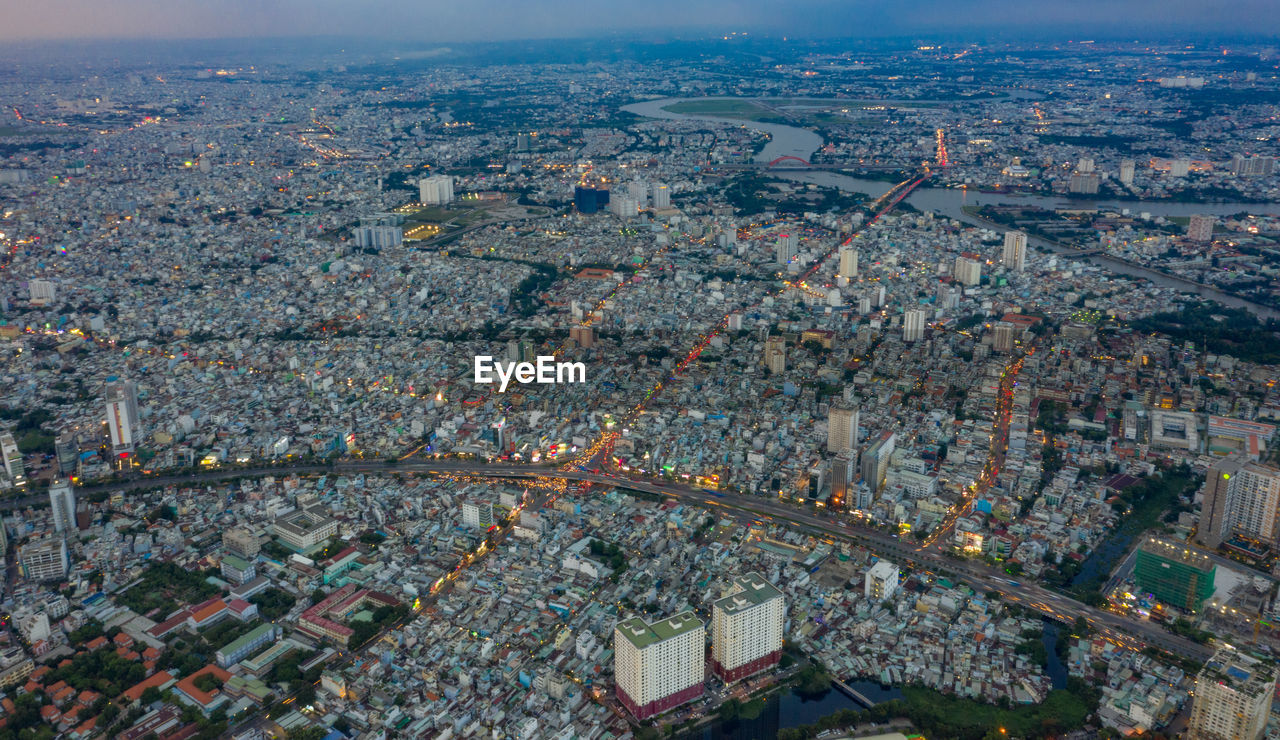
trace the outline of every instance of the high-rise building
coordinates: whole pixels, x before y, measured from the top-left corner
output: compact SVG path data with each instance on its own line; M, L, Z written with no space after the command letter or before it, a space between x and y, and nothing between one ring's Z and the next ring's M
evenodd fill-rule
M1077 164L1076 171L1082 173L1093 173L1095 170L1095 160L1091 157L1080 157Z
M462 505L462 520L465 527L487 529L494 525L494 519L492 503L484 501L475 502L466 500Z
M858 277L858 266L859 254L858 250L850 247L842 247L839 252L839 269L838 274L843 277L850 278Z
M628 194L622 194L620 193L610 201L609 206L610 211L621 218L632 218L638 215L640 205L635 198Z
M356 227L352 233L355 246L362 248L371 248L378 249L399 247L403 242L403 230L402 226L369 224Z
M1209 547L1216 547L1235 534L1266 543L1280 545L1280 528L1277 513L1280 508L1280 470L1270 466L1229 458L1216 463L1208 470L1196 539Z
M878 494L883 487L890 458L895 448L896 436L895 432L884 432L874 440L870 440L860 457L861 473L864 483L874 494Z
M1175 158L1170 161L1170 175L1174 177L1184 177L1188 175L1190 170L1190 159L1186 158Z
M652 205L655 210L664 210L671 208L671 194L669 185L659 183L655 183L652 188Z
M57 532L72 532L77 530L75 497L73 489L67 480L59 478L52 483L49 489L49 496L51 507L51 515Z
M829 452L838 453L845 449L856 449L859 423L859 410L854 408L838 407L833 407L829 410L828 419L828 431L827 448Z
M1118 177L1119 181L1126 186L1132 184L1135 176L1135 164L1133 160L1123 160L1120 165Z
M1011 270L1022 271L1025 267L1027 240L1027 233L1020 231L1007 231L1004 236L1002 263Z
M650 624L637 617L618 623L614 630L614 673L618 699L636 719L642 720L667 711L702 695L704 691L706 643L705 626L690 610L672 617Z
M782 234L778 236L776 246L776 262L780 264L787 264L797 255L798 243L798 237L793 234Z
M30 581L51 581L65 578L69 569L69 552L65 540L60 537L52 537L22 545L19 554L19 563L21 574Z
M581 348L588 349L594 346L595 338L595 329L590 326L578 326L570 328L570 338Z
M1152 594L1157 601L1189 611L1196 611L1214 592L1216 565L1209 557L1184 545L1152 537L1148 537L1139 547L1134 569L1135 584L1142 592Z
M850 490L856 481L857 473L857 454L855 449L845 449L838 453L831 462L830 487L831 494L830 507L837 509L847 508L850 502Z
M1268 176L1275 171L1275 157L1267 156L1254 156L1250 157L1243 154L1236 154L1231 161L1231 170L1234 175L1247 177Z
M606 189L595 188L583 186L576 186L574 193L574 202L576 210L580 213L585 214L595 213L610 203L610 191Z
M223 531L222 540L224 548L245 559L253 559L260 552L261 546L258 537L249 530L242 527L235 527Z
M956 281L963 285L972 287L978 285L981 279L981 263L976 259L964 256L959 256L955 260L953 273Z
M1189 219L1188 227L1186 233L1188 240L1198 242L1207 242L1211 241L1216 219L1212 216L1202 215L1192 215Z
M1200 515L1195 534L1195 540L1208 548L1217 548L1230 535L1234 518L1228 507L1228 501L1231 497L1231 482L1245 462L1232 458L1228 458L1217 462L1207 470Z
M903 340L906 342L914 342L923 339L925 322L925 311L918 309L913 309L905 312L903 319Z
M785 341L781 336L772 335L766 338L765 343L763 362L771 374L778 374L785 371L786 364Z
M28 285L31 303L38 305L48 305L54 302L56 295L56 289L55 284L51 281L42 279L30 280Z
M1100 178L1098 174L1093 172L1084 173L1082 172L1074 172L1071 176L1068 185L1068 189L1071 193L1091 195L1098 193L1100 185Z
M516 152L526 152L530 150L530 133L517 133L516 140Z
M454 201L454 187L452 177L447 175L436 175L419 179L420 202L427 205L446 205Z
M0 433L0 458L3 462L5 474L15 485L25 483L25 469L23 457L12 434L8 432Z
M72 430L65 430L58 435L55 442L55 452L61 474L68 477L78 474L79 451L79 441L78 434Z
M1015 326L1010 322L1000 321L995 324L994 329L993 350L1000 352L1011 352L1014 346L1015 332Z
M899 571L899 566L886 560L878 560L866 573L864 581L864 597L870 600L881 601L891 599L898 587Z
M751 573L734 581L731 592L712 604L712 671L726 683L735 682L778 664L781 657L785 616L785 601L782 593L759 574Z
M134 451L138 442L142 437L138 408L136 384L126 381L108 383L105 394L107 418L113 452L119 456L126 456Z
M1265 734L1276 685L1276 672L1272 665L1241 653L1230 647L1223 647L1203 667L1198 674L1186 735L1191 740L1260 740Z

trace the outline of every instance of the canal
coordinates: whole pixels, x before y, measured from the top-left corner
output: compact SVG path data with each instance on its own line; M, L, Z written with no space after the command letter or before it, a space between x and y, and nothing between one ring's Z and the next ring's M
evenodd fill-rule
M752 740L776 737L778 730L812 724L824 717L846 709L860 710L866 708L837 689L833 688L819 697L804 697L793 690L770 695L760 716L754 719L740 719L732 723L722 723L717 721L683 737L687 740ZM878 683L867 681L855 681L848 684L876 704L902 697L901 692L894 688L882 688Z

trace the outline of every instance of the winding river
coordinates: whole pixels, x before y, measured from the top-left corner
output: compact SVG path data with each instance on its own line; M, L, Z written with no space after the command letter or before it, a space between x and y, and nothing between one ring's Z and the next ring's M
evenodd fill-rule
M1032 195L1016 196L983 193L959 188L922 187L915 190L906 200L914 207L983 227L999 229L1003 227L974 219L963 211L964 206L1015 204L1047 208L1100 206L1155 216L1188 216L1193 214L1230 215L1242 212L1263 215L1280 215L1280 203L1186 203L1165 201L1107 200L1093 202ZM757 122L720 116L674 113L664 108L689 100L711 100L715 98L665 98L622 106L622 110L651 118L736 124L769 134L771 140L755 158L755 162L768 162L784 155L807 159L824 144L822 137L812 130L782 124ZM1236 297L1217 289L1100 253L1086 259L1115 273L1146 279L1161 286L1184 292L1191 292L1226 305L1246 309L1261 318L1280 318L1280 310ZM772 172L775 176L878 197L892 187L891 183L854 177L830 171L790 171L779 169ZM1067 252L1060 245L1029 235L1028 242L1048 251ZM884 100L884 104L929 102Z

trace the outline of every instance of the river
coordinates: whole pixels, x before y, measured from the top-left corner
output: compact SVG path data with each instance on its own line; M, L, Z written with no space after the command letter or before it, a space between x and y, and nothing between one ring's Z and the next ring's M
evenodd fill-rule
M747 740L776 737L778 730L812 724L824 717L846 709L861 710L865 707L833 687L820 697L806 698L793 691L769 695L763 713L754 720L739 720L730 726L717 721L683 737L687 740ZM865 681L849 682L849 686L877 704L901 697L901 693L896 689L884 689L877 683Z
M1076 208L1099 206L1166 217L1199 214L1222 216L1243 212L1262 215L1280 215L1280 203L1186 203L1166 201L1115 200L1085 201L1032 195L1022 196L978 192L961 188L922 187L915 190L906 200L914 207L976 225L998 228L977 221L962 211L964 206L1015 204L1053 209L1065 206ZM689 99L667 98L626 105L621 110L652 118L737 124L767 133L771 140L755 158L755 162L769 162L781 156L791 156L806 160L823 145L823 137L811 130L782 124L764 123L715 116L673 113L664 108ZM1167 288L1194 293L1229 306L1245 308L1261 318L1280 318L1280 312L1267 306L1235 297L1222 291L1103 254L1086 257L1089 261L1116 273L1143 278ZM892 183L848 176L837 172L776 169L771 174L791 180L837 188L878 197L892 187ZM1031 244L1050 251L1063 252L1059 245L1028 235ZM885 105L897 102L922 102L885 100Z

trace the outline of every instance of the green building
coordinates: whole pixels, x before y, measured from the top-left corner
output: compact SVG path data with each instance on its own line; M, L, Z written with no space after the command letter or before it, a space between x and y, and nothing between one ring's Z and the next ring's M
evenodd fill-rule
M1149 537L1139 547L1134 571L1137 587L1143 593L1151 593L1160 603L1195 612L1214 592L1216 565L1206 556L1185 545Z

